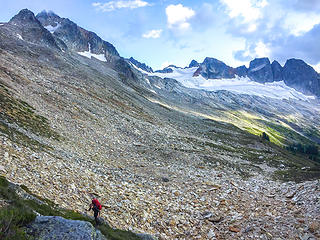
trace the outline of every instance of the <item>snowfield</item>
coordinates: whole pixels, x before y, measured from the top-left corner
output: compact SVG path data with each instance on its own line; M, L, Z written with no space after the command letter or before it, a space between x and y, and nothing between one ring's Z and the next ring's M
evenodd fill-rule
M174 71L171 73L158 73L156 72L152 73L146 72L134 66L142 72L151 76L157 76L163 78L171 78L176 80L186 87L211 91L226 90L234 93L241 94L245 94L254 95L262 97L266 97L278 99L291 99L302 100L307 101L311 99L315 99L315 96L308 96L298 91L293 88L289 87L282 81L262 84L251 80L247 77L236 77L232 79L206 79L201 76L193 77L194 72L197 70L197 67L183 69L179 68L169 67Z
M91 47L89 43L88 45L89 51L79 52L77 52L78 54L86 57L91 59L93 57L101 61L107 62L105 61L107 61L104 54L95 54L91 53Z
M61 25L60 23L56 22L57 25L55 27L51 25L46 26L43 28L46 28L49 32L53 34Z

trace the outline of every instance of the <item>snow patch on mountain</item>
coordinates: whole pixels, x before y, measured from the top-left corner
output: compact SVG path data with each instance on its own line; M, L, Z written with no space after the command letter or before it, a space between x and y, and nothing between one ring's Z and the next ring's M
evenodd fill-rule
M58 25L54 26L50 25L43 27L45 28L51 33L53 34L61 25L60 23L56 22L54 22Z
M77 52L78 54L86 57L91 59L93 57L101 61L105 62L107 61L104 54L97 54L91 53L91 47L89 43L88 45L89 51L79 52Z
M17 36L20 40L24 40L20 34L17 34Z
M282 81L267 83L259 83L251 80L247 77L237 77L230 79L206 79L201 76L193 77L194 72L197 70L197 67L187 68L184 69L171 67L173 71L172 73L160 73L156 72L152 73L146 72L140 69L139 70L144 73L150 76L157 76L163 78L171 78L176 80L186 87L211 91L225 90L239 94L246 94L277 99L292 99L308 101L311 99L315 99L315 96L308 96L288 86Z
M265 67L266 65L267 64L263 64L259 66L257 66L257 67L250 70L252 72L258 71Z
M145 71L137 66L131 62L129 62L129 64L139 71L145 74L149 74L149 72Z

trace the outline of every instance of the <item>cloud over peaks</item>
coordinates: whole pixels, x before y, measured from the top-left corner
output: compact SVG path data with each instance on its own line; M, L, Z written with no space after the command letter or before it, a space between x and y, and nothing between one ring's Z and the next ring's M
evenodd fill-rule
M248 24L247 32L252 32L256 30L257 26L256 27L256 22L257 20L262 18L263 14L262 9L268 5L268 4L267 0L241 0L243 1L235 0L220 0L220 1L226 8L226 10L230 18L235 18L239 17L242 19L242 23L247 24Z
M96 10L104 12L108 12L123 8L127 8L132 9L149 6L152 5L147 2L142 0L131 0L125 1L119 0L121 1L110 1L105 3L97 2L92 3L92 6L96 8Z

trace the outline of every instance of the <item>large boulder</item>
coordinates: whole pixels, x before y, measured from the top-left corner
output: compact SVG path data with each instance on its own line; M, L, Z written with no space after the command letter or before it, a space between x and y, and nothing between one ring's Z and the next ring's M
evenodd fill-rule
M102 233L93 226L90 222L75 220L69 220L59 216L37 216L34 222L28 226L26 230L27 234L35 238L33 239L44 240L60 239L69 240L79 239L84 240L107 240Z

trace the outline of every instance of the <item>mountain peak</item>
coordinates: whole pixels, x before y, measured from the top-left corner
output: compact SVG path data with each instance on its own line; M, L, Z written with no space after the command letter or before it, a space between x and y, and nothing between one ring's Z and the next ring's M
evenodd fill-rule
M129 61L137 67L147 72L148 72L152 73L153 71L153 69L145 64L146 63L142 63L138 61L132 57L131 56L129 60L128 58Z
M270 82L274 82L272 69L269 58L264 57L262 58L256 58L251 61L249 65L248 74L249 78L250 78L255 81L261 83Z
M44 28L40 22L35 16L33 12L27 9L23 9L8 22L14 27L11 30L12 34L13 32L17 34L25 41L31 42L48 46L53 47L57 49L60 49L56 42L50 33Z
M283 75L284 81L287 85L291 86L300 91L306 94L313 94L317 96L320 96L320 74L319 74L309 65L302 60L300 59L299 59L292 58L287 60L283 68Z
M212 62L218 63L222 63L225 64L223 62L215 58L209 57L207 57L205 58L203 63Z
M52 11L51 10L47 11L48 10L44 10L42 11L36 15L36 18L42 18L40 17L46 18L51 17L60 18L59 16Z
M199 73L200 74L205 78L209 79L226 78L233 78L234 76L234 69L228 66L223 62L215 58L206 57L203 62L199 67L195 74L196 77Z
M59 47L64 48L78 52L83 52L87 51L94 54L104 54L107 59L109 56L119 56L118 52L113 45L103 40L93 32L84 29L78 26L78 25L67 18L63 18L51 11L42 11L36 16L44 28L46 28L55 38L59 39L58 41L64 43Z
M25 25L30 23L34 23L42 25L40 23L35 16L33 12L27 9L22 9L18 14L11 18L12 19L8 22L14 24Z
M192 60L189 65L189 68L194 67L199 67L200 65L196 60Z

